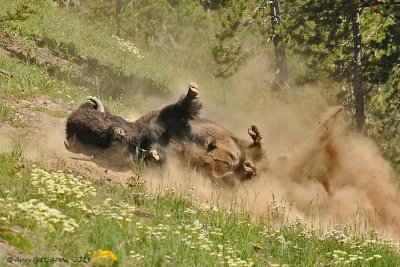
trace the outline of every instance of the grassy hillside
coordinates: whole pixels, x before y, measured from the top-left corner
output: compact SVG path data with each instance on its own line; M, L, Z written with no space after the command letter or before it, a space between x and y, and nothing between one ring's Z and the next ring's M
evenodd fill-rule
M123 77L133 77L139 79L146 80L161 88L170 89L168 79L168 73L161 64L154 64L153 59L149 58L149 55L142 55L134 46L134 44L126 43L115 37L104 34L98 29L89 25L89 23L76 14L66 12L66 10L60 9L54 2L43 0L33 2L20 0L11 2L7 1L2 1L1 5L3 10L0 16L4 24L4 29L10 34L23 37L34 51L34 43L42 46L46 46L61 53L71 61L78 60L85 60L88 68L103 68L115 75Z
M131 42L107 33L98 27L99 23L95 23L85 18L82 13L70 12L66 9L59 8L57 4L50 0L30 1L19 0L11 2L0 0L0 20L3 24L2 29L8 36L18 38L18 46L6 44L2 47L15 57L45 68L55 78L78 86L82 86L103 97L123 98L125 103L133 102L141 107L146 107L138 101L143 94L150 95L165 95L182 89L177 87L177 81L181 81L183 76L186 85L192 79L202 77L203 88L206 89L215 87L215 82L212 76L204 76L200 73L193 74L181 61L171 62L171 58L149 51L141 51Z
M137 99L144 91L150 96L155 93L166 95L176 90L174 81L177 71L176 66L147 52L138 51L133 44L111 36L88 24L84 17L60 8L51 1L0 0L0 126L11 142L1 142L0 153L0 266L52 266L55 260L57 266L347 266L400 266L400 246L394 242L381 239L376 232L355 235L354 229L361 225L333 228L328 232L310 227L303 219L289 220L285 213L286 207L277 201L266 203L267 216L255 219L249 211L233 209L237 203L224 203L223 208L217 200L200 204L195 195L198 189L194 188L179 191L175 188L161 188L155 195L147 192L140 176L133 175L125 187L110 180L106 175L79 175L78 171L69 171L63 159L59 159L60 170L51 172L43 161L50 160L54 155L45 155L41 161L31 161L24 140L38 141L32 130L32 122L18 107L22 105L36 116L41 113L62 119L88 95L96 95L104 99L114 112L135 117L139 111L126 108L129 101L140 108L145 100ZM54 104L55 108L30 104L41 97ZM132 167L135 173L140 173L143 162L135 162Z

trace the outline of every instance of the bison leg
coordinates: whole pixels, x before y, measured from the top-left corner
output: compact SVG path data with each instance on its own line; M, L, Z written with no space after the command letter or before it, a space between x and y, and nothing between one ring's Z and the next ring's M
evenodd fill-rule
M249 145L248 144L247 151L249 155L253 160L257 160L262 157L264 156L265 152L262 148L261 141L262 137L257 126L253 125L248 129L248 133L253 140L253 143Z
M219 181L223 181L223 185L234 186L238 178L242 181L249 180L253 178L256 174L257 171L255 166L251 161L247 160L238 168L241 170L237 170L229 171L221 175L217 175L215 171L215 168L212 169L212 173L211 177L214 183L219 184Z
M198 99L198 87L196 83L192 82L188 84L188 91L186 95L182 100L182 105L190 105L190 104L194 99Z
M255 166L250 160L246 160L243 164L244 175L245 179L252 179L252 177L256 175L257 170Z
M162 147L156 144L150 146L145 149L140 147L136 145L128 144L128 151L133 159L136 160L143 160L150 164L154 163L157 164L162 164L165 162L166 158L165 153Z
M261 144L261 141L262 137L258 128L256 125L252 125L248 130L248 133L253 140L253 143L247 146L246 151L247 158L250 158L254 163L255 161L260 168L261 173L262 172L266 172L269 168L269 162L266 153ZM243 167L248 170L248 175L251 175L251 170L253 165L250 160L249 162L252 164ZM254 168L254 176L255 174L255 166ZM245 163L246 164L247 160Z
M193 82L191 82L188 87L187 94L181 97L178 102L167 106L160 110L159 114L157 118L157 122L165 128L175 133L176 134L180 134L188 125L188 121L194 119L198 117L202 107L201 103L198 100L198 86Z
M153 149L151 150L147 153L147 156L148 160L155 162L158 162L160 160L160 156L157 150Z
M256 146L257 145L261 146L261 141L262 137L257 126L256 125L252 125L248 130L248 134L250 135L253 140L253 142Z

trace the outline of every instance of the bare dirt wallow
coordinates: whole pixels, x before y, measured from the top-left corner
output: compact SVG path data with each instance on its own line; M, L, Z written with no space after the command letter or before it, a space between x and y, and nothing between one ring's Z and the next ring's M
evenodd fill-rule
M187 163L212 179L214 183L231 185L239 181L251 180L258 172L266 172L269 166L266 154L261 144L261 136L257 127L253 125L247 130L253 142L240 139L236 135L213 122L199 116L202 106L198 98L198 86L194 83L190 83L186 95L182 96L178 101L159 110L149 112L134 122L129 122L118 116L111 114L101 101L94 97L88 97L88 102L84 103L68 117L66 125L67 141L64 146L71 152L89 155L99 164L104 166L121 168L129 166L131 160L143 159L151 165L167 163L170 157L179 158L183 163Z
M398 225L400 210L400 195L391 166L381 155L376 145L369 139L352 132L342 108L334 108L327 111L306 139L287 150L284 154L269 152L270 165L262 163L267 161L263 149L254 149L258 146L261 137L253 127L249 132L252 136L258 136L254 142L245 142L216 124L198 117L188 120L192 135L173 136L167 144L157 141L151 147L156 151L141 154L147 157L152 165L159 165L167 161L167 174L161 177L157 168L149 168L143 175L147 191L158 193L160 188L175 188L179 190L195 187L200 201L206 202L217 195L228 203L230 199L238 199L249 200L249 208L254 216L264 216L267 211L265 204L277 199L283 199L292 206L290 212L294 217L298 214L310 219L316 210L324 212L318 219L328 224L343 218L351 218L355 214L374 214L369 223L375 229ZM151 112L138 121L131 123L125 121L129 127L123 131L123 123L111 130L111 140L107 148L85 145L86 149L95 148L94 153L80 154L72 153L64 148L66 119L54 115L60 112L73 114L77 112L62 102L56 103L45 97L21 100L2 99L10 108L10 118L16 119L0 123L0 148L9 151L12 141L22 139L23 164L29 169L33 163L50 171L60 170L82 176L109 180L115 183L126 184L135 173L129 162L129 151L137 151L130 142L129 133L133 128L129 125L136 125L145 118L153 118L146 122L150 129L169 130L157 124L157 119L162 110ZM199 170L215 179L213 169L218 177L223 175L218 168L208 168L222 165L227 173L233 172L232 181L237 181L238 174L245 172L245 166L239 168L239 173L226 162L235 163L234 156L243 162L250 160L257 168L257 179L236 188L216 188L204 179L185 179L189 177L202 177L186 173L186 168L180 168L173 164L180 158L185 164L185 159L191 160L190 165L203 163L205 167ZM94 98L84 105L104 122L119 119L104 108L104 112L96 111L103 105ZM126 170L122 171L95 164L105 155L113 150L119 152L108 154L104 161L110 165L113 159L124 159L128 164ZM79 153L79 141L70 136L68 139L69 149ZM229 154L233 146L241 154ZM257 160L256 151L261 152L261 160Z

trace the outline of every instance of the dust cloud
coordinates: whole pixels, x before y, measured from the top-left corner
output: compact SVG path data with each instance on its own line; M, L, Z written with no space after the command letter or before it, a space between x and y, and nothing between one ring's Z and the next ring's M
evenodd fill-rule
M148 189L152 192L159 192L171 187L181 193L194 188L196 198L200 202L215 203L227 209L232 209L251 213L254 218L268 218L271 203L286 205L286 215L290 220L299 215L320 228L350 223L349 218L363 217L363 224L367 224L369 230L376 228L387 229L395 227L398 223L400 211L400 195L397 186L394 181L394 174L390 165L381 155L376 145L369 139L356 134L351 131L341 108L332 108L325 116L306 139L285 153L280 155L269 154L272 168L266 173L259 173L254 180L239 185L234 188L223 188L213 186L209 180L176 162L170 162L163 174L152 171L144 175Z
M204 103L203 117L210 118L243 139L251 140L247 133L247 128L254 124L259 127L263 138L262 142L271 163L269 171L265 173L258 173L254 180L239 185L233 188L227 188L214 185L200 173L182 165L170 155L168 164L161 169L155 168L147 168L142 176L149 191L157 194L173 187L178 194L193 191L198 203L216 204L225 209L250 213L254 219L270 220L271 209L284 210L287 221L293 219L300 215L314 227L325 228L340 224L353 224L365 231L379 229L391 231L398 226L400 211L400 195L391 166L381 155L377 145L371 140L352 131L345 111L338 107L330 107L322 90L318 86L293 90L287 99L281 99L273 92L267 91L268 83L263 82L273 77L265 77L265 73L273 73L263 62L267 59L260 57L251 61L236 75L221 83L221 88L202 88L202 81L196 81L200 87L200 100ZM66 151L63 145L65 119L56 119L41 113L40 122L24 134L1 127L2 147L7 136L24 135L31 141L24 149L25 156L39 163L50 170L61 169L90 177L106 177L110 180L124 184L134 172L118 172L99 167L88 158L77 159L77 155ZM152 108L156 109L177 99L160 98L160 103ZM216 101L212 91L218 91L224 95L225 101ZM188 83L179 82L175 88L183 88L177 95L185 92Z
M261 130L263 144L272 165L267 173L259 173L254 180L239 185L234 188L223 188L213 186L208 179L176 162L170 162L163 174L152 171L145 173L147 188L152 192L161 192L167 188L173 188L181 193L193 188L198 202L216 203L227 209L251 213L253 217L268 220L273 205L281 205L288 220L301 216L316 228L323 228L351 224L359 231L367 231L377 229L393 232L398 225L400 213L400 194L394 178L394 172L390 165L382 156L376 144L371 140L354 132L345 111L340 107L330 107L322 91L316 87L299 90L291 93L290 98L278 100L271 92L262 90L267 86L261 82L265 77L260 78L260 73L272 73L254 60L246 66L243 71L231 79L226 103L219 103L200 93L200 98L204 105L203 117L211 118L244 139L250 140L246 128L255 123Z

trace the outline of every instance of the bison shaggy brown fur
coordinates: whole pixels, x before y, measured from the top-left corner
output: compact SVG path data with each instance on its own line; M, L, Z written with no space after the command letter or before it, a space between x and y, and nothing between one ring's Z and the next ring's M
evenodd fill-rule
M68 117L66 125L66 139L65 146L70 152L92 155L96 158L113 158L124 164L128 163L130 157L137 157L161 164L166 162L169 154L179 155L182 161L187 163L208 176L216 183L221 182L231 184L238 180L247 180L253 178L257 172L256 163L261 171L266 171L269 165L265 152L261 145L261 136L256 126L252 126L248 131L253 140L252 142L243 140L214 122L204 118L199 117L202 106L198 99L198 86L194 83L190 83L186 95L182 96L178 101L159 110L149 112L134 122L130 122L120 117L110 113L100 100L94 97L88 97L89 102L83 104Z

